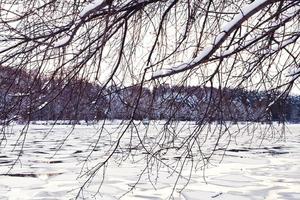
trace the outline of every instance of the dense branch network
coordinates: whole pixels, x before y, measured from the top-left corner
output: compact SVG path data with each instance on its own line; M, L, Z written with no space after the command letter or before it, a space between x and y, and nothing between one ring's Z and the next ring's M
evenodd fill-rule
M165 167L178 177L174 184L174 191L179 179L190 180L181 175L184 166L195 161L197 166L205 167L217 149L226 149L231 137L244 130L242 128L233 133L224 121L237 118L238 113L245 113L243 120L265 121L270 119L270 110L288 97L288 93L298 88L300 56L300 0L216 0L163 0L68 0L64 1L54 0L0 0L0 66L2 70L0 92L2 96L0 114L3 126L21 117L27 124L35 117L55 105L56 115L52 115L53 120L61 119L71 106L74 111L70 120L77 117L82 104L94 111L92 118L97 120L103 119L97 140L93 145L97 148L106 130L106 120L116 108L126 110L128 123L121 123L116 132L107 134L113 138L110 148L103 150L103 159L85 173L88 178L78 193L78 197L100 171L104 171L113 158L126 159L135 150L144 153L146 166L140 176ZM197 126L191 129L189 135L183 135L176 123L185 107L192 107ZM148 135L148 129L142 130L136 120L150 115L155 119L164 119L164 126L153 135ZM203 151L208 135L217 136L213 142L213 147ZM179 159L176 165L162 158L169 155L178 155ZM219 144L222 137L229 138L228 144ZM254 91L264 93L263 98L253 96ZM215 128L211 128L211 121L219 121ZM2 128L2 140L5 140L5 128ZM129 131L131 140L124 140ZM161 109L169 113L157 114ZM228 113L232 114L236 118L228 118ZM20 138L25 140L26 134L21 134ZM129 148L130 152L118 154ZM92 149L86 161L93 153Z

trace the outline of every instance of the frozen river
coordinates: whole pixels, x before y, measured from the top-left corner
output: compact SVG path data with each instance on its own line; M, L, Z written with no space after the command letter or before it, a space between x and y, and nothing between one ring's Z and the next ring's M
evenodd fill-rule
M73 128L67 125L31 125L19 139L23 126L17 125L7 128L4 141L1 142L0 157L0 199L71 199L75 197L79 188L86 179L85 174L86 170L91 168L105 158L106 154L114 144L114 130L118 131L118 125L111 123L105 126L107 133L103 131L100 141L96 141L101 127L90 125L79 125ZM280 134L280 126L276 135L263 137L260 134L247 134L240 134L233 138L224 155L222 148L217 149L205 171L201 168L197 170L188 166L183 170L182 174L188 177L191 170L193 171L189 184L179 193L178 189L183 188L184 184L175 190L174 199L222 199L229 200L266 199L270 200L277 199L287 199L296 200L300 199L300 125L287 125L284 135ZM102 180L102 171L84 191L81 197L88 199L118 199L136 182L138 175L144 168L145 163L143 155L130 155L126 158L126 153L115 152L120 155L113 158L106 167L104 180ZM141 178L135 189L126 194L122 199L167 199L171 194L176 177L170 176L170 171L161 166L158 175L151 171L147 176ZM150 125L149 131L158 132L161 125ZM270 131L265 124L260 131ZM154 177L150 184L148 176L152 173ZM127 134L127 142L130 138L137 139ZM99 183L103 183L98 193ZM141 129L145 126L141 124ZM90 156L90 152L95 152Z

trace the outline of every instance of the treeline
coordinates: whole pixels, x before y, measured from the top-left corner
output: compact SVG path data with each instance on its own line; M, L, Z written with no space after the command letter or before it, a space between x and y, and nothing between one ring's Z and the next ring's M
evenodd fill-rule
M0 67L0 118L2 121L19 120L23 121L36 120L84 120L88 121L92 120L111 119L134 119L138 120L147 119L159 120L164 119L205 121L266 121L277 120L300 121L300 96L289 96L275 100L278 93L248 91L241 89L218 89L210 87L184 86L171 86L167 84L160 85L150 88L135 86L125 88L113 86L103 88L101 86L79 78L65 76L62 72L59 76L55 76L48 77L37 71L24 72L26 70L4 67Z

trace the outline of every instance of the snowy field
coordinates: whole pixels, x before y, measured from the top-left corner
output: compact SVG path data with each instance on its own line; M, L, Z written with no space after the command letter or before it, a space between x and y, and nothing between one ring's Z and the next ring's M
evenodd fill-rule
M96 145L99 132L101 125L77 125L73 130L71 125L58 125L54 126L42 124L34 124L19 138L23 126L15 125L6 129L6 140L1 143L0 160L0 199L70 199L74 198L85 179L84 171L103 160L107 155L103 152L108 152L119 130L118 124L112 122L105 126L105 131ZM272 134L261 134L270 131L269 125L260 125L258 129L251 129L248 133L240 132L229 138L225 136L224 141L231 140L226 152L220 148L215 153L205 171L201 168L192 168L193 173L189 183L179 194L178 190L185 185L180 183L174 193L174 198L186 200L211 199L237 200L264 199L270 200L279 199L285 199L296 200L300 198L300 125L287 125L284 135L280 133L281 127L274 125ZM139 174L145 167L144 156L137 151L126 158L126 152L115 152L118 156L113 158L105 170L106 175L101 188L97 194L98 187L102 180L102 171L84 191L83 195L87 199L117 199L127 192L131 185L135 183ZM172 192L176 176L171 176L167 169L161 166L158 176L153 172L154 181L150 183L146 177L142 177L136 188L125 195L121 199L167 199ZM148 128L148 133L155 135L163 126L158 122L154 125L138 125L141 130ZM124 137L124 141L138 140L128 132ZM188 177L191 167L187 166L182 173ZM183 134L189 134L190 129L182 129ZM17 160L22 144L23 146L22 154ZM177 158L170 156L164 159L174 160ZM86 163L85 161L90 152L93 152Z

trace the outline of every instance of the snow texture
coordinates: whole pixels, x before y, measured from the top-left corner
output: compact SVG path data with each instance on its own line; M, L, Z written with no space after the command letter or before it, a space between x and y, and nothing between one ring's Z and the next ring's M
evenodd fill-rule
M270 125L263 125L258 129L256 124L252 126L239 124L230 127L230 131L220 141L220 146L228 146L225 156L222 149L218 148L220 153L216 153L210 163L205 170L206 182L203 178L203 171L199 168L195 168L188 186L180 193L174 191L174 199L199 200L248 200L271 199L300 199L300 165L298 161L300 157L300 125L286 124L289 133L283 138L280 133L281 126L273 124L272 126L279 134L265 133L265 131ZM6 174L14 161L17 151L12 151L24 125L14 125L9 127L10 132L5 148L1 148L0 161L0 171L1 175L0 182L0 199L21 199L25 200L40 199L54 199L58 196L62 199L74 199L77 191L85 177L79 179L81 170L85 169L83 164L89 152L88 150L103 123L88 125L66 125L64 121L57 121L61 126L53 126L54 121L39 121L30 124L22 157L22 164L15 165L10 176ZM128 191L128 184L132 183L145 166L144 154L136 154L135 159L142 162L133 162L129 159L123 161L123 163L111 162L106 181L102 184L101 196L92 196L97 192L101 179L90 185L86 193L85 199L100 199L104 200L115 199ZM142 179L135 189L121 199L142 199L146 200L161 199L168 199L172 191L177 174L171 176L167 169L159 171L155 189L147 178ZM88 165L93 166L99 163L99 158L109 150L115 134L103 134L97 149L97 153L91 155ZM154 126L151 122L147 131L147 138L155 138L160 135L159 131L163 130L165 121L156 121ZM178 128L182 137L187 137L196 127L194 122L178 122ZM120 125L121 121L106 121L105 131L114 132ZM137 137L132 137L129 131L121 142L122 147L130 143L139 143ZM208 153L216 140L210 135L203 146L204 153ZM174 160L177 153L162 155L166 162L178 162ZM241 126L247 126L251 134L232 134L239 130ZM64 147L57 151L59 142L63 140L71 129L72 133L65 142ZM190 174L190 163L183 168L182 175ZM137 126L139 133L145 133L145 125ZM237 140L228 143L228 137L233 137ZM211 123L210 128L214 129L216 125ZM263 133L266 139L261 138ZM57 156L51 156L56 152Z

